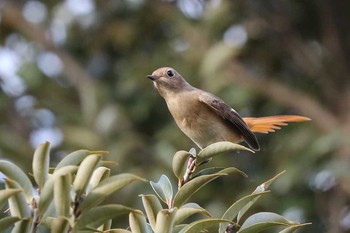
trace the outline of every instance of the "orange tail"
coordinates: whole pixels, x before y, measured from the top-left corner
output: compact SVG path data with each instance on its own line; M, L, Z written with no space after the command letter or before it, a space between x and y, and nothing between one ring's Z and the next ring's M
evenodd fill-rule
M294 115L283 115L279 116L275 116L261 117L253 118L255 117L250 117L242 118L249 127L252 132L261 133L265 133L276 132L274 131L280 129L280 126L284 126L288 125L287 122L299 122L310 121L311 119L306 117Z

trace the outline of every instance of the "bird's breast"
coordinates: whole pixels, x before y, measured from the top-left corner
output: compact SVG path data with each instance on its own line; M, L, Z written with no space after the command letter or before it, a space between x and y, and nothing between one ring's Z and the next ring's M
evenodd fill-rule
M220 141L236 141L240 140L240 136L235 134L233 130L226 124L224 120L213 111L205 105L188 95L187 98L178 98L172 99L169 103L167 100L168 107L175 121L178 126L183 132L186 135L201 148L203 148L212 143Z

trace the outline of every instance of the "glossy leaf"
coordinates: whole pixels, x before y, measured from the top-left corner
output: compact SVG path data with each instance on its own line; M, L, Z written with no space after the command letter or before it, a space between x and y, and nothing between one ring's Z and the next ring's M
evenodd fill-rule
M3 232L4 231L8 228L13 226L16 222L20 220L20 218L16 217L8 216L10 217L4 217L0 219L0 228Z
M1 160L0 163L0 172L1 172L8 178L15 181L19 184L20 189L22 189L25 195L27 202L30 202L32 199L34 194L33 193L34 189L32 184L30 180L26 174L16 165L12 163L7 161Z
M64 233L68 232L69 226L70 228L69 220L66 218L61 216L61 217L56 218L52 220L51 225L51 233Z
M2 208L5 203L7 203L8 199L13 195L18 193L22 191L21 189L6 189L4 190L0 190L0 209Z
M223 219L219 219L211 218L209 219L204 219L193 222L185 227L179 232L182 233L197 233L209 228L216 226L217 226L221 223L230 223L232 222Z
M173 197L173 191L171 183L168 177L164 175L162 175L157 183L150 181L150 183L153 189L160 199L170 207Z
M197 153L196 148L192 147L189 151L188 153L189 153L194 157L198 156L197 155Z
M131 233L133 232L123 229L111 229L107 231L104 231L104 233Z
M65 166L74 165L79 165L87 156L91 154L90 151L86 150L77 150L65 156L57 165L55 169L56 170L57 170Z
M93 189L103 180L109 177L110 175L110 169L105 167L98 167L93 173L88 184L86 191L88 193Z
M26 198L23 192L22 191L17 193L10 196L8 200L9 204L10 212L12 217L27 218L31 216L31 211L26 199ZM6 189L20 189L20 185L15 181L9 179L5 179L5 185Z
M51 228L53 220L55 219L55 217L51 217L55 214L53 213L52 216L43 217L40 222L40 225L44 226L48 228Z
M261 212L253 215L247 218L245 222L242 224L240 230L236 233L255 233L277 226L290 226L298 224L299 223L293 222L288 220L282 216L274 213L268 212Z
M52 201L49 205L48 207L41 216L42 216L41 219L42 219L40 224L44 224L45 221L46 223L50 221L52 217L52 216L56 216L56 211L54 201ZM49 227L52 224L47 224L49 225L45 225Z
M130 184L135 181L146 181L146 180L142 178L132 174L123 173L125 174L121 174L109 177L104 180L86 196L85 200L83 201L81 205L81 209L85 211L99 204L103 201L110 195L114 192Z
M165 209L160 211L157 215L157 220L155 229L154 233L172 233L172 231L174 224L177 208L173 208L171 209Z
M71 200L70 195L72 180L71 175L72 174L69 173L59 176L55 179L54 188L54 201L55 205L56 213L58 216L69 217Z
M203 175L209 175L219 173L237 173L245 177L249 177L244 172L234 167L226 167L228 168L222 167L209 167L211 168L207 168L200 171L193 176L192 179Z
M252 194L255 194L265 192L274 181L286 171L282 171L269 180L263 183L256 188ZM241 217L245 214L248 209L261 197L259 196L255 198L255 199L248 203L242 208L238 214L237 218L237 222L240 222Z
M25 220L21 220L15 223L14 227L11 232L12 233L25 233L29 232L32 221L29 219L23 219Z
M71 175L77 171L78 167L74 166L66 166L57 170L57 168L51 177L49 178L45 184L41 193L38 205L39 212L43 215L44 213L50 205L53 200L54 185L56 181L57 177L70 173Z
M69 154L62 159L57 165L55 170L57 170L65 166L74 165L78 165L88 156L93 154L102 155L108 154L108 152L106 151L94 151L82 150L78 150Z
M181 150L182 151L177 151L173 157L172 164L172 168L175 175L181 181L186 171L188 158L191 154L189 152Z
M252 152L250 153L255 153L254 151L246 147L239 144L234 143L225 141L221 142L217 142L210 145L209 145L200 151L197 156L196 164L199 164L213 157L225 152L230 152L242 150Z
M200 214L204 215L208 217L211 217L210 213L206 210L195 203L188 203L184 205L179 209L178 210L175 217L175 225L182 223L184 220L191 216L195 214Z
M34 153L32 166L33 172L33 176L38 186L40 191L41 191L44 185L48 178L49 169L50 153L50 145L49 141L44 143L40 144L37 148Z
M279 177L286 172L284 171L283 171L279 173L269 180L263 183L257 187L253 193L259 193L264 191L268 189L271 184Z
M78 197L85 192L85 190L92 175L98 163L101 159L101 155L93 154L94 155L90 155L83 160L80 165L73 183L73 187Z
M173 206L175 207L179 207L186 201L195 193L206 184L215 179L221 176L224 176L236 170L228 168L227 170L225 169L221 170L225 172L221 172L219 173L208 175L203 175L195 178L191 180L181 187L174 197L174 202Z
M112 219L119 217L119 216L127 214L131 212L138 212L138 211L128 207L121 205L115 204L111 204L109 205L105 205L93 208L88 211L83 211L81 216L78 220L76 224L73 228L73 232L79 232L80 230L84 230L86 226L93 227L91 228L96 228L100 226L109 220Z
M281 233L293 233L300 228L304 226L310 225L312 223L306 223L302 224L299 224L288 227L278 232Z
M156 222L156 218L159 211L162 210L162 207L160 202L158 198L154 195L141 195L142 201L146 214L148 220L153 230L155 229Z
M112 225L112 219L109 220L100 227L100 229L104 231L104 232L110 230Z
M145 216L141 213L134 212L130 212L129 215L129 225L132 232L133 233L146 233L148 232L147 228L147 224Z
M187 226L190 224L177 224L179 225L175 225L173 229L173 233L178 233Z
M258 197L267 193L269 193L269 191L259 193L251 194L240 199L230 206L223 215L222 218L227 220L232 221L237 217L241 209L248 205L250 206L256 201ZM226 223L220 225L220 229L219 232L224 232L228 224L224 224Z

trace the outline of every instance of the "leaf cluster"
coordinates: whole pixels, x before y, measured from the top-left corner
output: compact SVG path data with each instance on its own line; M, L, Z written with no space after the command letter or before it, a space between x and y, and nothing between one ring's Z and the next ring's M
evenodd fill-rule
M136 232L159 233L171 233L175 232L184 233L213 232L230 233L234 232L241 233L254 233L262 231L272 227L279 226L283 228L279 233L290 233L305 225L291 221L278 214L270 212L259 212L245 218L242 218L260 197L270 192L269 187L283 172L279 173L271 179L261 184L250 194L241 198L228 207L220 218L214 218L211 213L202 207L195 203L187 202L188 199L207 184L212 181L220 177L226 176L232 173L237 173L245 177L248 177L244 172L234 167L211 167L196 171L204 163L216 156L226 152L241 150L254 152L243 146L229 142L219 142L210 145L202 150L197 154L193 148L189 152L183 151L179 151L174 155L173 162L173 170L175 175L178 179L178 188L175 193L173 187L168 177L164 175L161 176L158 182L149 182L157 195L141 195L145 211L145 217L142 219L149 219L149 224L144 221L137 223L148 231L136 231ZM185 224L185 220L196 214L203 217L197 220ZM166 209L162 207L162 203L166 205Z
M45 142L38 147L34 153L32 167L33 169L32 174L35 181L35 185L32 184L28 176L16 165L10 162L2 160L0 162L0 171L6 176L5 180L5 189L0 191L0 206L2 206L8 201L10 216L0 219L0 229L4 230L8 228L13 227L11 232L18 232L22 233L29 232L33 233L37 231L39 227L49 228L51 232L55 233L68 232L102 232L111 228L111 220L123 214L127 214L131 212L137 212L137 210L118 204L113 204L101 205L102 202L113 193L121 189L127 185L135 181L145 181L144 179L132 174L124 174L110 175L110 169L104 166L105 162L102 157L108 152L102 151L96 151L80 150L72 152L62 159L55 169L49 169L50 151L50 142Z
M220 218L216 218L207 210L196 203L187 201L198 191L216 179L234 173L247 177L244 172L234 167L212 167L201 169L201 165L223 152L230 152L238 150L252 151L243 146L229 142L221 142L210 145L202 150L197 154L195 150L177 152L173 158L173 171L178 180L178 189L174 191L172 182L166 175L162 175L157 182L149 182L156 194L140 194L145 212L119 204L101 204L108 196L135 181L145 181L145 179L135 175L126 173L110 176L110 169L104 166L108 162L103 160L106 151L95 151L79 150L69 154L53 169L49 169L50 151L50 144L47 142L40 145L36 150L33 157L33 177L36 185L32 184L28 176L16 165L7 161L0 161L0 170L5 176L5 189L0 191L0 208L8 202L10 215L0 220L0 229L8 229L12 227L12 232L35 233L39 227L44 227L55 233L95 232L138 233L190 233L207 232L214 229L220 233L254 233L278 226L283 228L279 233L290 233L305 225L291 221L278 214L270 212L259 212L249 216L245 216L247 212L260 197L269 193L269 187L283 172L258 186L252 193L239 199L229 206ZM112 228L112 220L124 214L129 214L129 225L128 229ZM194 220L194 215L200 216Z

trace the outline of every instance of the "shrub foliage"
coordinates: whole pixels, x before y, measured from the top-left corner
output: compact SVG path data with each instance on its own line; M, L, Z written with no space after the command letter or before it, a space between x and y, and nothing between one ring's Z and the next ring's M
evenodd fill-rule
M252 193L237 200L230 205L220 218L214 218L208 210L193 202L188 202L191 196L215 179L231 174L246 176L244 172L234 167L212 167L201 169L201 165L221 153L239 150L253 151L243 146L228 142L214 143L197 153L193 148L189 151L179 151L174 155L172 164L174 173L177 178L177 190L173 190L174 185L166 175L161 175L157 182L149 182L155 194L140 194L144 211L118 204L104 204L106 199L112 194L135 181L146 181L145 179L133 174L124 173L111 176L108 162L104 160L105 151L77 150L64 157L54 169L49 168L50 154L50 142L45 142L35 150L32 165L32 175L36 184L31 183L30 178L16 165L8 161L0 160L0 170L5 176L5 188L0 191L0 207L5 209L8 203L8 216L0 220L0 229L14 232L27 233L36 233L39 228L48 228L50 232L56 233L77 232L154 233L196 233L200 232L239 233L256 233L279 225L282 229L279 233L290 233L305 225L291 221L278 214L270 212L263 212L255 213L250 216L244 216L250 208L260 197L269 193L269 185L283 173L281 173L258 186ZM129 225L128 229L112 228L112 221L123 215L129 215ZM190 218L195 214L197 218Z

